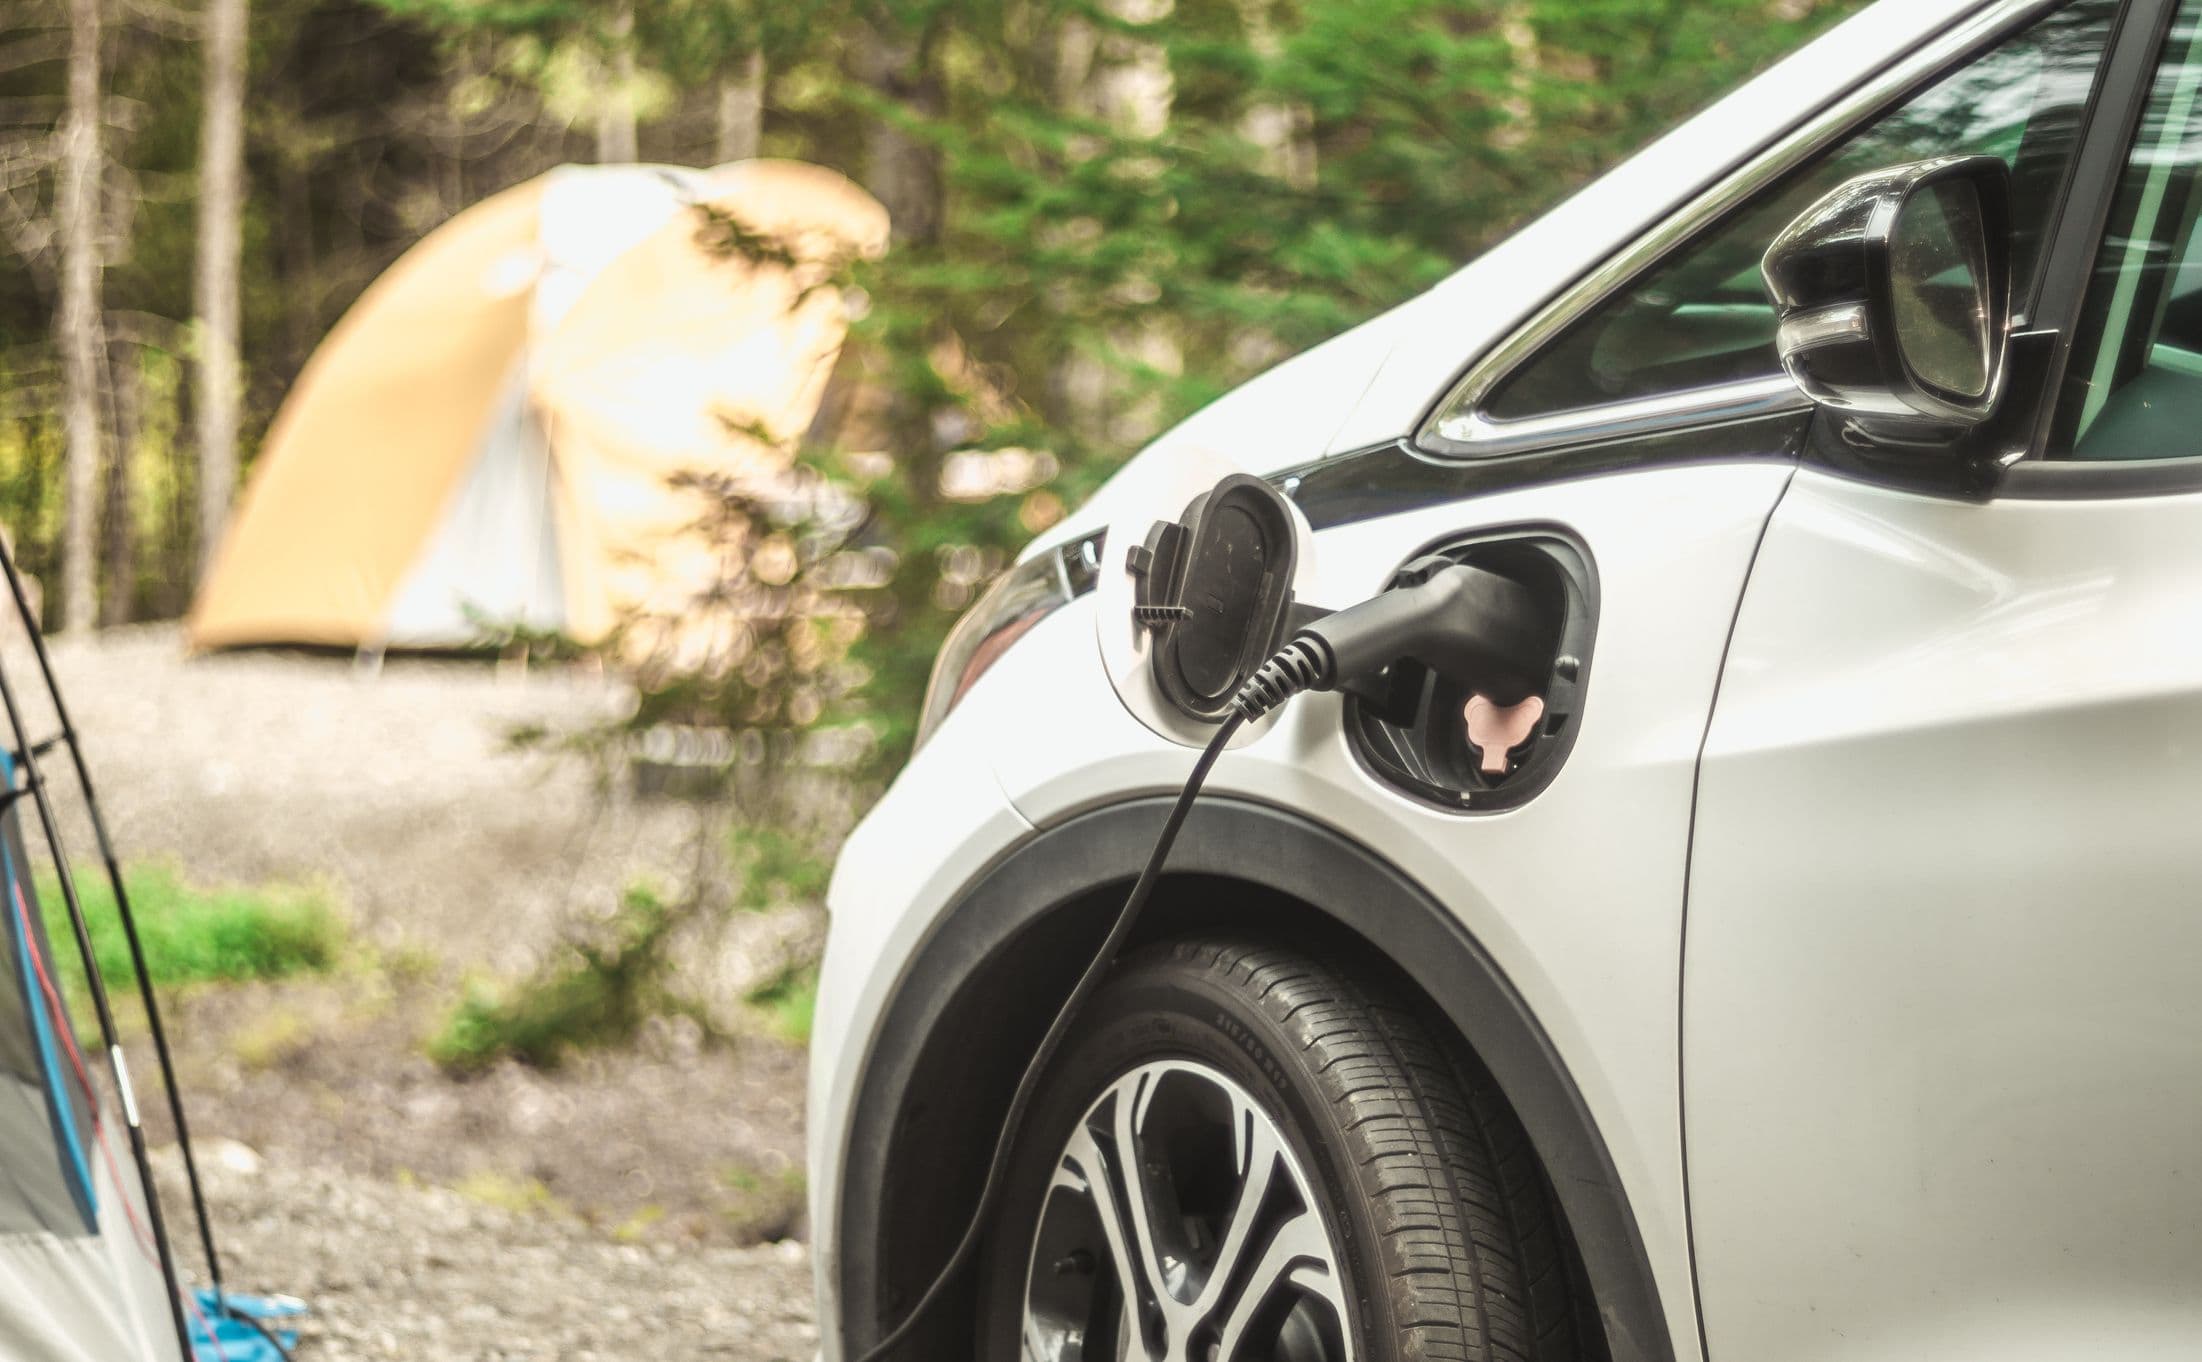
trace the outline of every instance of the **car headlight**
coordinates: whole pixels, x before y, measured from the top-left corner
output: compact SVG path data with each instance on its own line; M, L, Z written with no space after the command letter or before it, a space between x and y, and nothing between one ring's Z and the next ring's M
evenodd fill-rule
M969 608L952 629L935 660L915 740L921 746L972 686L1016 641L1055 610L1093 589L1096 584L1103 536L1097 533L1036 555L1006 572Z

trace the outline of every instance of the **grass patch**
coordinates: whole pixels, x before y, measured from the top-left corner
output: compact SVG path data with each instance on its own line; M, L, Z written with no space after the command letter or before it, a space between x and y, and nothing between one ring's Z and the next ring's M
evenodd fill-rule
M664 1206L649 1202L640 1207L630 1216L612 1229L611 1236L615 1242L623 1244L635 1244L644 1241L655 1227L665 1219L666 1213Z
M772 1194L791 1194L799 1197L805 1194L808 1180L802 1167L792 1166L769 1172L745 1165L728 1165L719 1171L718 1179L722 1187L739 1196L754 1196Z
M770 1241L784 1238L793 1231L803 1212L808 1185L801 1167L785 1167L774 1171L734 1165L719 1170L718 1179L722 1194L720 1211L725 1221L742 1238L757 1241Z
M331 970L340 962L347 941L344 923L325 890L309 886L281 885L203 889L186 883L175 869L157 865L126 868L124 878L150 975L158 985L272 979ZM99 969L112 982L133 978L131 958L112 889L104 873L77 873L75 883ZM74 933L56 877L48 870L39 876L38 890L49 936L67 974L79 973Z
M257 1071L272 1069L304 1051L314 1040L314 1029L309 1020L296 1009L277 1007L245 1023L230 1035L228 1043L231 1052L246 1069Z
M751 990L746 1000L761 1012L771 1033L799 1045L807 1044L811 1035L819 983L818 965L814 962L790 964L771 980Z
M515 1177L493 1171L478 1171L464 1176L453 1184L451 1190L466 1200L517 1215L545 1214L566 1215L571 1211L540 1179Z
M647 888L629 888L611 925L609 945L573 944L538 974L509 986L473 980L426 1047L431 1060L455 1072L477 1071L507 1056L545 1068L554 1067L573 1049L617 1044L632 1038L647 1017L668 1010L660 980L672 914L660 898Z

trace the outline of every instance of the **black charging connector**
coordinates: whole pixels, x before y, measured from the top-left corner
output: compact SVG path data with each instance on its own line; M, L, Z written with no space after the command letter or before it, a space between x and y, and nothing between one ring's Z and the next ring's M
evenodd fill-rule
M1407 565L1389 589L1344 611L1326 612L1295 601L1291 587L1298 552L1292 511L1280 492L1261 479L1234 474L1193 500L1177 522L1158 521L1127 557L1127 568L1137 579L1133 619L1155 637L1150 666L1157 688L1174 707L1195 720L1214 724L1239 707L1250 683L1268 663L1272 670L1256 697L1294 679L1274 668L1302 645L1310 655L1297 664L1309 673L1294 689L1346 689L1372 703L1384 703L1394 664L1408 660L1450 679L1467 682L1502 705L1515 703L1544 686L1557 645L1557 622L1545 617L1531 588L1502 574L1433 553Z
M1514 704L1541 690L1549 674L1558 644L1557 623L1546 614L1530 586L1486 568L1433 554L1408 565L1392 588L1360 604L1308 624L1297 637L1311 640L1327 651L1335 688L1381 699L1384 672L1401 660L1413 661L1444 677L1468 682L1500 704Z
M1388 699L1390 671L1402 662L1412 662L1440 675L1467 683L1499 704L1514 704L1539 691L1551 671L1558 645L1557 623L1544 614L1535 592L1520 582L1485 568L1433 555L1409 565L1392 588L1354 606L1316 619L1302 627L1288 644L1259 667L1234 700L1235 710L1250 722L1302 691L1346 690L1380 703Z

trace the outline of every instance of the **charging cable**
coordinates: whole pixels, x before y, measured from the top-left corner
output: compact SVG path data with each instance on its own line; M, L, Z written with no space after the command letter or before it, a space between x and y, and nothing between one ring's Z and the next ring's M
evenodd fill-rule
M1246 719L1242 712L1234 712L1225 719L1199 757L1125 903L1095 955L1056 1014L1020 1078L1004 1119L977 1203L955 1250L899 1325L857 1361L882 1362L911 1334L974 1256L1012 1155L1016 1137L1042 1076L1089 997L1103 982L1152 894L1164 862L1211 768Z
M1538 671L1549 671L1554 647L1530 592L1515 581L1478 567L1432 557L1408 568L1402 585L1309 624L1251 674L1232 698L1229 711L1195 762L1130 893L1101 945L1049 1025L1014 1089L974 1210L952 1253L903 1320L855 1362L882 1362L904 1343L975 1257L1011 1160L1015 1140L1043 1076L1090 996L1102 985L1151 897L1170 851L1209 773L1237 732L1307 690L1324 691L1367 682L1400 659L1409 658L1447 674L1471 678L1505 704L1517 701L1539 684Z

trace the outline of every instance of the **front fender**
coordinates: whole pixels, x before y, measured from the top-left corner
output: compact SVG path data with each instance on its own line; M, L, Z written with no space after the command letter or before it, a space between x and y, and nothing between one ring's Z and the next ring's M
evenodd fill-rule
M952 1085L984 1028L1018 1014L1043 1020L1062 992L1026 965L1032 931L1061 932L1040 955L1074 974L1078 952L1150 848L1170 803L1149 797L1094 810L1021 840L966 884L882 999L868 1049L854 1067L837 1131L814 1131L814 1158L840 1137L832 1164L822 1164L814 1229L819 1241L847 1248L821 1251L818 1264L826 1358L875 1339L891 1310L871 1245L909 1240L911 1219L925 1222L916 1239L941 1244L926 1266L941 1261L969 1202L937 1164L912 1168L896 1152L932 1122L973 1120ZM1496 963L1427 892L1364 847L1302 816L1243 799L1216 798L1195 805L1171 862L1171 877L1215 876L1301 900L1383 953L1436 1003L1484 1062L1525 1124L1574 1228L1617 1362L1673 1362L1674 1354L1644 1242L1611 1156L1567 1068L1530 1010ZM1026 941L1011 988L988 970ZM1092 921L1066 923L1056 909L1083 902ZM982 1146L995 1134L990 1122L968 1136ZM1045 999L1018 997L1034 988L1049 990Z

